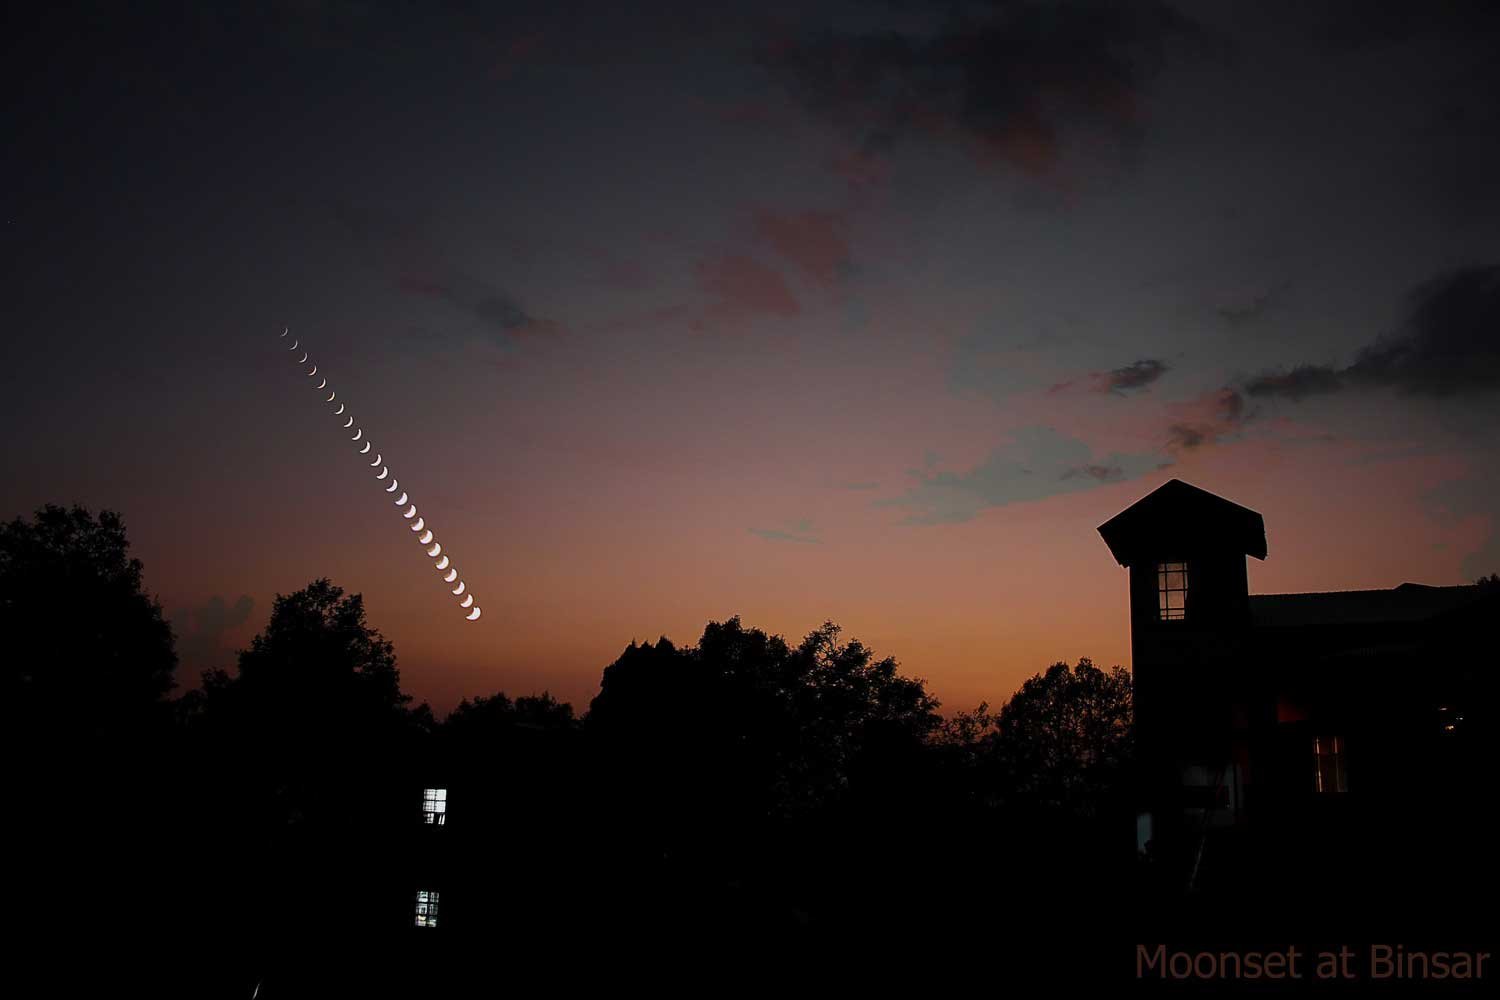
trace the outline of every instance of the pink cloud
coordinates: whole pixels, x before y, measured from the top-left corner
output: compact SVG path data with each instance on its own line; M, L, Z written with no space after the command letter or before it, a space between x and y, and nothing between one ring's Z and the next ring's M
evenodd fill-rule
M1169 420L1167 449L1174 454L1190 451L1218 443L1219 439L1237 430L1244 420L1244 400L1238 391L1228 388L1206 392L1196 398L1167 406L1167 416Z
M845 234L846 220L840 213L811 211L784 214L763 208L755 213L754 224L757 235L771 245L776 252L800 268L819 284L827 287L835 283L850 259L850 248Z
M714 300L707 317L724 319L763 316L790 317L800 313L800 306L788 287L780 272L744 255L728 253L705 258L699 261L696 269L699 288Z

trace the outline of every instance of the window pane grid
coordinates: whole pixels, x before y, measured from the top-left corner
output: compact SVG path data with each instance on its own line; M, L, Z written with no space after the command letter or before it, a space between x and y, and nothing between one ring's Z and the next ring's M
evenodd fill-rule
M447 792L446 788L423 788L423 805L424 823L428 825L444 825L446 817L446 804Z
M1162 562L1158 566L1159 621L1185 620L1186 615L1186 594L1188 586L1187 564L1183 562Z
M438 914L439 894L436 890L418 890L416 896L415 923L416 927L436 927Z

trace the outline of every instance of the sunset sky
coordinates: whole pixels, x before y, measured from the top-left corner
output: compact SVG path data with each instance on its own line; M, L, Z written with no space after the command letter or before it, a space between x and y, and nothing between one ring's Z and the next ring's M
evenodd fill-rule
M1475 3L1060 3L451 4L306 0L233 15L194 3L52 10L8 33L4 216L0 517L24 516L46 501L118 509L179 638L185 687L263 628L273 598L323 575L364 596L371 621L395 642L406 688L442 713L464 695L550 691L584 709L604 668L632 638L695 642L707 620L734 616L794 640L828 618L927 681L947 710L1003 701L1025 677L1062 658L1129 665L1125 578L1094 529L1166 479L1181 478L1262 512L1270 558L1251 565L1252 593L1458 583L1500 569L1500 68L1500 6ZM470 624L278 336L288 325L357 416L478 595L485 617Z

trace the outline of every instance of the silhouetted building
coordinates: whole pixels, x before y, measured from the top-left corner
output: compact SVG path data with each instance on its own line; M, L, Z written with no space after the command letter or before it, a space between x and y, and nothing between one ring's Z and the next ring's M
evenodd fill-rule
M1494 590L1479 586L1432 587L1406 583L1389 590L1250 595L1245 557L1268 558L1262 515L1181 481L1173 479L1098 528L1117 561L1128 569L1138 752L1142 770L1137 840L1179 885L1194 887L1273 884L1338 886L1373 874L1361 864L1383 858L1378 879L1422 884L1434 873L1432 852L1442 843L1450 851L1466 838L1479 783L1487 778L1493 698Z

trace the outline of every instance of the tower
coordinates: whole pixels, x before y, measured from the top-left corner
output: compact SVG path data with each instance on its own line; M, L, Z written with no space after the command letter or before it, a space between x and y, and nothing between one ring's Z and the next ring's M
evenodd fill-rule
M1261 514L1174 478L1098 528L1118 563L1128 569L1136 736L1143 795L1140 840L1153 839L1157 849L1173 849L1210 822L1233 822L1241 802L1244 748L1235 738L1247 728L1243 687L1248 670L1250 618L1246 557L1264 559L1268 553Z

